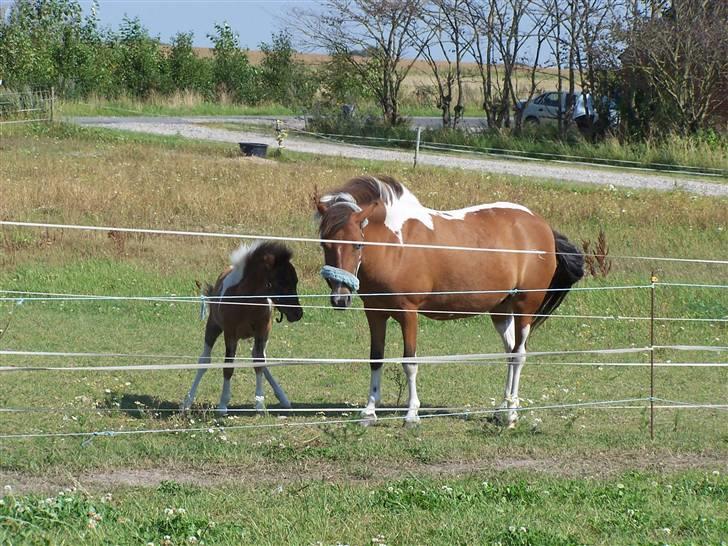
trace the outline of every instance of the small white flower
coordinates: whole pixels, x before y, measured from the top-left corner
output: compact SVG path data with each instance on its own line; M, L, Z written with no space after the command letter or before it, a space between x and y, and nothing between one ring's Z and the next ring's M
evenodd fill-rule
M197 537L193 536L189 536L187 540L188 543L191 544L196 544L198 541Z
M712 471L712 473L714 476L719 476L720 474L721 473L717 470Z
M110 394L112 391L110 389L106 388L105 390L104 388L104 392L107 394Z
M667 534L665 535L670 535L671 533L671 529L666 527L661 529L662 533Z
M170 516L174 514L175 512L176 511L172 508L168 508L170 507L164 509L164 513L166 516Z
M516 531L516 527L514 526L509 526L508 530L510 531L508 532L515 533Z
M12 492L12 487L9 485L5 485L4 488L4 493L7 494L11 494Z
M186 513L186 509L184 508L178 508L177 511L179 514L184 514Z

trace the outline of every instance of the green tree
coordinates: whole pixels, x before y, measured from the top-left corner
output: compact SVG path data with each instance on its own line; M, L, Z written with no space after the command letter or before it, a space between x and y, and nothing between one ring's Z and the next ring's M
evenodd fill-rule
M115 49L118 62L117 76L120 87L130 94L140 97L146 97L153 91L162 90L165 73L165 60L159 40L151 37L146 29L138 18L131 18L124 17L116 38Z
M259 99L259 90L257 70L249 62L247 55L240 49L238 36L226 22L222 24L215 24L215 33L207 36L214 43L213 79L218 91L227 93L232 95L236 101L247 103L256 103Z
M271 44L261 43L259 47L263 54L260 72L260 77L262 85L262 99L286 104L303 105L310 106L318 87L318 81L314 74L302 62L295 59L295 51L292 46L291 36L288 32L284 31L273 35Z
M193 48L193 32L181 32L173 36L168 61L170 78L174 88L178 90L191 90L199 92L210 97L212 93L212 80L211 67L209 62L197 56Z

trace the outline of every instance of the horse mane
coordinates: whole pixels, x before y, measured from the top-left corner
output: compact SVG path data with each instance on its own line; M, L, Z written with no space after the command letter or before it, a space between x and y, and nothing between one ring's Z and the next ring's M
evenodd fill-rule
M326 211L320 215L320 224L319 228L320 236L325 239L343 227L352 213L361 211L362 207L380 200L386 205L390 205L404 194L404 186L392 177L384 175L377 176L361 175L351 179L341 187L322 196L317 200L322 204L326 205Z

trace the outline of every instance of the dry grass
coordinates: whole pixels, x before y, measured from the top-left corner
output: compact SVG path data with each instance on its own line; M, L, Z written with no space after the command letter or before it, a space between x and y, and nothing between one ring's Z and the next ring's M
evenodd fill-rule
M354 162L319 158L287 160L274 164L243 161L232 147L186 143L172 139L173 146L151 146L141 137L121 137L118 141L103 143L88 138L40 139L20 129L5 129L2 144L3 171L0 190L0 217L38 221L285 235L315 235L308 198L314 187L330 188L365 170L387 171L406 182L428 207L450 210L475 203L502 200L523 203L544 216L574 240L595 239L600 228L606 229L612 254L674 254L720 258L723 251L713 238L728 224L728 213L724 200L695 197L680 193L645 193L588 188L570 190L548 183L536 185L518 178L438 169L413 169L399 165ZM173 259L182 241L167 241L163 248L155 249ZM304 264L310 272L316 271L318 256L308 251ZM227 242L204 245L223 256L219 249L231 246ZM637 266L624 261L615 265L615 272ZM79 235L65 234L67 244Z

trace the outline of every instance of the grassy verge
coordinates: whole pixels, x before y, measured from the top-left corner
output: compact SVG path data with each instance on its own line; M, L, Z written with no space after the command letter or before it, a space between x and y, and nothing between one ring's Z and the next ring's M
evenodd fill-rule
M219 116L246 115L296 115L301 113L282 105L274 104L264 104L253 106L239 104L195 101L188 103L171 101L167 99L161 99L157 101L145 101L127 98L115 100L97 99L89 99L84 102L64 101L59 106L59 113L63 116L73 117L78 116Z
M649 441L647 408L602 410L567 407L539 411L536 407L648 396L649 376L646 367L568 367L569 358L531 358L522 377L521 393L528 408L516 430L506 434L483 415L429 418L415 431L388 420L370 430L330 421L354 417L368 389L368 370L351 365L285 367L272 369L296 407L284 418L239 414L219 419L212 410L220 392L221 372L211 371L203 381L193 413L185 417L175 412L194 375L193 371L78 373L17 372L1 376L0 406L34 411L3 414L1 433L169 429L174 432L110 437L3 440L0 444L0 479L29 491L46 491L57 484L88 484L95 499L70 491L68 500L6 495L0 508L0 542L27 543L161 543L166 535L176 545L195 535L209 543L368 543L381 534L389 544L439 543L548 544L718 543L725 536L727 441L724 410L657 409L656 442ZM620 259L616 255L638 255L724 258L728 220L726 200L686 195L558 185L510 177L290 154L277 161L247 161L230 146L60 126L4 129L0 149L0 217L10 219L285 235L316 235L307 198L314 188L329 188L360 172L387 172L405 181L427 206L443 209L499 200L519 201L537 211L573 240L593 239L604 228L614 262L609 277L585 279L583 286L645 284L657 266L661 280L714 283L726 278L720 266ZM212 280L224 266L233 241L4 228L1 233L0 284L1 289L132 295L196 295L194 280ZM182 355L180 361L195 362L203 340L196 304L135 302L9 302L0 303L0 348ZM301 323L275 325L267 354L272 357L362 357L368 353L366 322L361 311L340 312L308 308ZM504 366L422 366L419 385L424 414L440 406L489 410L501 400ZM648 322L552 318L531 338L530 351L642 346L649 344ZM482 319L447 322L421 320L418 353L425 355L499 351L500 345L492 327ZM725 403L728 393L724 368L657 368L658 397L702 403ZM560 310L564 314L645 316L648 312L649 292L634 290L572 293ZM671 317L723 317L728 304L724 289L659 288L656 315ZM727 344L725 323L659 322L656 331L658 344ZM294 259L305 295L325 294L319 247L296 243ZM2 356L0 365L93 365L170 362L156 357L58 359ZM384 369L383 406L401 407L405 397L401 370L393 365ZM250 411L253 400L252 372L235 372L233 409ZM721 361L724 354L661 352L657 360ZM394 324L389 327L387 357L401 354L401 340ZM603 360L645 362L646 354L606 356ZM307 409L348 407L325 418ZM122 477L136 473L143 478L131 489ZM306 298L306 303L328 306L325 298ZM111 490L111 503L98 499Z
M214 490L167 481L155 489L129 488L104 495L70 491L44 498L6 495L0 508L0 538L16 543L25 538L29 543L142 544L279 544L286 543L309 544L481 544L566 546L576 544L720 544L728 531L725 515L728 504L728 481L724 476L692 472L675 479L651 473L634 473L607 480L567 480L508 473L491 480L480 476L454 479L408 478L382 485L336 484L324 481L251 488L229 485Z

